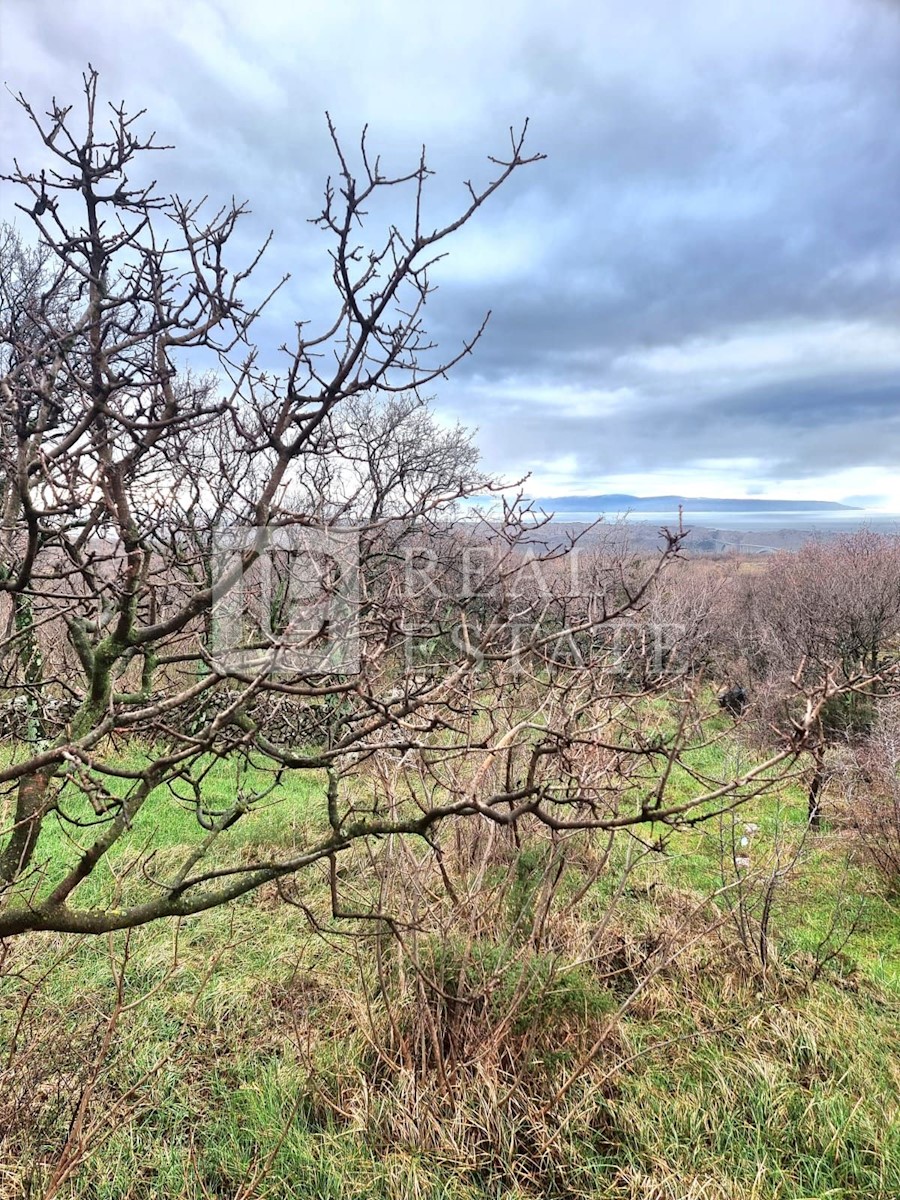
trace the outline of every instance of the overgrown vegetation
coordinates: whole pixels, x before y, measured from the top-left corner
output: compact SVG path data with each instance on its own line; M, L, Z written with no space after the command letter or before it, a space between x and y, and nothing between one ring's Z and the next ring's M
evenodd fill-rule
M353 859L354 894L409 913L404 926L332 918L327 870L282 896L273 885L231 907L101 940L38 933L9 944L4 965L3 1187L7 1195L121 1196L474 1197L891 1197L900 1185L899 915L865 864L847 868L845 837L826 829L809 839L803 789L789 786L741 810L736 831L752 828L751 866L740 874L747 909L771 877L773 856L788 864L769 917L770 954L766 965L747 950L736 922L736 876L727 856L732 826L673 836L665 850L648 849L629 835L579 834L557 841L536 829L523 829L519 848L503 834L473 833L443 865L456 896L438 888L435 861L396 844ZM246 853L297 846L318 816L312 796L298 792L290 818L280 805L246 826ZM184 829L173 823L158 852L175 854ZM106 886L124 886L128 863L114 858ZM211 790L230 782L214 772Z
M464 518L456 502L499 488L481 475L470 434L438 425L420 392L476 344L437 357L422 322L440 246L528 163L522 130L480 188L468 183L458 215L436 231L425 224L427 162L389 177L361 140L355 168L329 124L339 171L315 223L328 238L335 313L316 334L302 320L277 372L249 338L260 309L242 296L250 267L223 266L241 206L212 215L126 178L154 144L120 106L101 122L97 73L87 72L84 125L55 100L46 118L19 98L56 170L14 168L36 244L10 228L0 246L0 579L3 753L0 757L0 1187L8 1196L504 1198L885 1198L900 1195L898 889L900 838L896 686L900 665L900 556L897 540L864 533L775 558L748 574L734 561L691 561L688 529L662 530L658 555L636 557L616 530L558 535L519 498ZM408 223L366 236L367 207L406 194Z

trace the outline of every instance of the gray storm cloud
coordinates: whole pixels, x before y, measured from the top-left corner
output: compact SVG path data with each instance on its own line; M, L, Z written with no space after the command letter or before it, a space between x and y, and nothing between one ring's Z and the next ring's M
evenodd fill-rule
M89 59L99 69L108 95L148 109L148 120L177 150L154 166L164 187L187 194L250 199L245 247L275 228L270 273L294 273L259 327L261 341L277 347L298 318L324 314L328 300L324 244L307 223L332 165L322 113L328 108L350 141L365 122L388 167L407 165L423 140L438 173L430 196L436 220L462 197L461 180L488 170L485 155L502 152L508 126L530 116L532 146L549 157L517 180L460 236L438 278L431 325L448 347L468 334L489 307L495 314L479 351L437 394L437 408L478 425L488 466L511 473L528 468L562 490L601 491L614 476L646 477L645 492L673 471L715 483L715 464L747 491L799 480L829 496L848 473L869 470L889 476L900 455L898 294L900 290L900 125L900 8L877 0L797 0L753 3L459 4L452 6L206 2L77 0L64 8L49 0L7 0L0 20L3 79L43 107L51 95L76 100L80 73ZM3 102L2 157L34 155L24 122L7 95Z

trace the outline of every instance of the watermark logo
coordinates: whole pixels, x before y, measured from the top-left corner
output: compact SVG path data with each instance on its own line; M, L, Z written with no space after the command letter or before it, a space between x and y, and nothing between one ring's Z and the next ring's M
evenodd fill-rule
M354 529L292 524L278 527L229 528L216 531L212 557L213 596L211 652L220 670L248 675L273 674L356 674L359 668L359 537Z

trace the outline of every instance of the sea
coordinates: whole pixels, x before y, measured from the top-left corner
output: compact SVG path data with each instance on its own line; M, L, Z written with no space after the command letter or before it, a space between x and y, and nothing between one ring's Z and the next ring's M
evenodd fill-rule
M900 513L871 510L828 510L742 511L738 510L718 511L695 511L685 508L683 518L685 526L701 526L708 529L747 530L788 530L850 532L865 528L882 533L900 533ZM602 516L611 523L620 519L671 527L678 524L678 511L637 511L618 513L564 510L556 513L554 519L559 523L593 522Z

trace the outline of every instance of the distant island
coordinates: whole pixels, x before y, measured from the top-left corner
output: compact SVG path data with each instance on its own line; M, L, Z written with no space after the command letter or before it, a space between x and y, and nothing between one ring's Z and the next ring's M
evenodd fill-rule
M559 512L571 511L604 513L645 512L676 512L680 505L689 513L706 512L791 512L864 511L853 506L829 501L814 501L712 498L706 497L701 498L672 495L641 497L625 494L605 494L586 496L564 496L532 500L532 504L545 510Z

